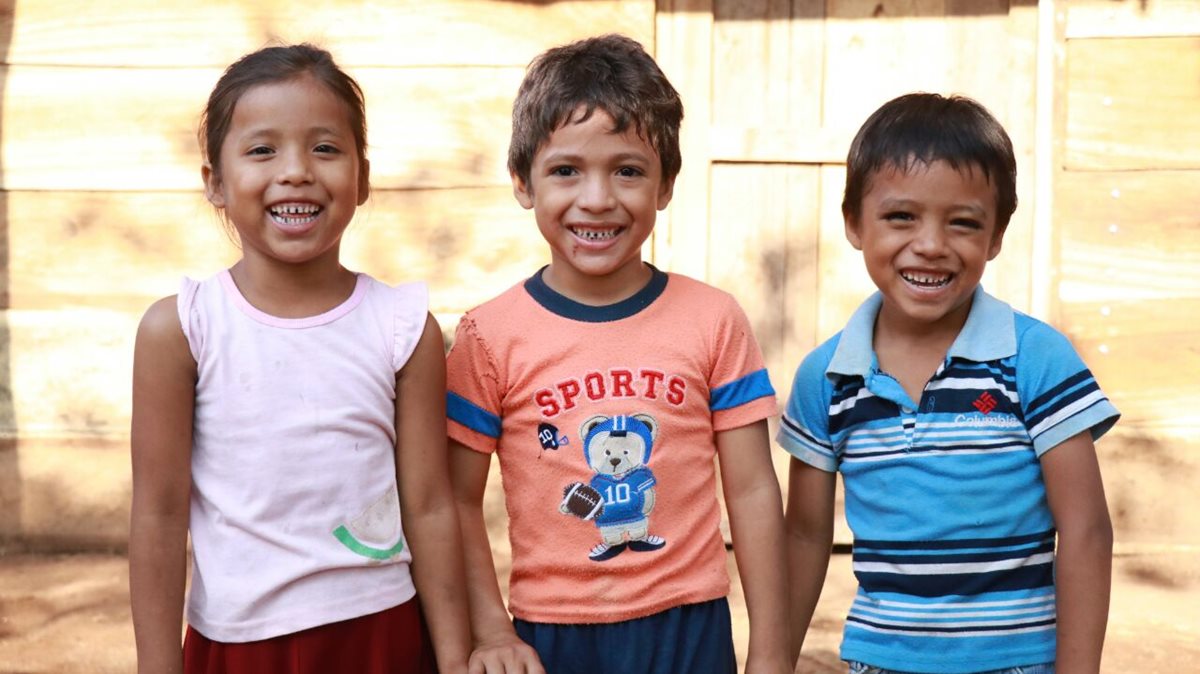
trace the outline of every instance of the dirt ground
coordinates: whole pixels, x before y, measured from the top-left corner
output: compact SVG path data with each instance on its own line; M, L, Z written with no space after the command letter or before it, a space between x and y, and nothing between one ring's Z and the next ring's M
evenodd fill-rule
M120 555L44 555L10 554L0 557L0 674L123 674L136 670L129 608L126 558ZM1200 551L1159 552L1152 554L1121 554L1115 561L1113 598L1103 672L1149 674L1200 671ZM843 614L855 591L848 556L837 555L832 561L829 577L798 671L816 673L845 671L836 656ZM731 598L739 653L744 653L747 625L738 587Z

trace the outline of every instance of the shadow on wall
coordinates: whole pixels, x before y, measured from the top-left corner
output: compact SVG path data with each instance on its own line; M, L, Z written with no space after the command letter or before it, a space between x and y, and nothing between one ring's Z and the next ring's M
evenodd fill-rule
M0 550L5 546L4 541L20 534L21 510L20 468L17 451L17 430L12 389L11 364L11 341L8 313L11 306L10 288L9 239L10 220L4 166L0 162ZM7 63L7 57L12 38L12 21L2 21L0 25L0 63ZM0 70L0 112L5 108L4 94L7 90L7 70ZM2 118L0 120L0 147L4 139ZM15 1L10 11L15 12Z
M1114 436L1102 438L1097 448L1104 480L1108 504L1119 553L1122 547L1131 551L1200 547L1200 498L1194 488L1200 464L1195 457L1195 443L1170 443L1141 431L1122 431L1119 423Z

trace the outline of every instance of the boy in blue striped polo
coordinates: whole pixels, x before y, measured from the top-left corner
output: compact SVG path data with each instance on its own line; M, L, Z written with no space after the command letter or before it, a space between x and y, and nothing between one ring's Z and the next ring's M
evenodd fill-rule
M798 654L825 576L831 546L836 472L843 474L846 518L854 535L853 566L859 585L845 625L841 654L854 673L1098 672L1106 622L1110 585L1112 532L1093 443L1119 416L1064 335L985 293L979 285L986 263L999 253L1005 228L1016 206L1015 161L1009 136L987 110L968 98L913 93L888 102L868 119L850 146L843 211L847 239L861 254L878 291L859 308L842 331L808 355L798 369L777 440L792 456L787 513L792 592L794 654Z

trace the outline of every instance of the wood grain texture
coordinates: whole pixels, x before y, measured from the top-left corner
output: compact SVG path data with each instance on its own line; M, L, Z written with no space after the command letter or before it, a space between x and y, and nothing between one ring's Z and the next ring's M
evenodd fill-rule
M1067 44L1067 128L1065 165L1069 170L1183 169L1200 167L1200 60L1200 36L1187 37L1070 40Z
M942 0L832 0L828 4L823 112L825 123L856 128L875 109L895 96L914 91L966 94L981 101L1004 122L1011 77L1028 77L1028 73L1013 71L1007 56L1010 44L1007 0L967 3L946 2Z
M243 54L266 44L311 41L330 49L343 66L402 64L410 66L522 66L546 48L601 32L621 32L651 46L654 39L654 0L497 1L463 0L368 2L337 0L307 5L299 12L295 3L283 0L212 0L200 3L183 0L125 0L115 3L99 3L82 0L1 0L0 21L6 22L11 33L7 63L66 66L179 67L223 67Z
M712 215L714 224L710 245L711 283L733 294L748 314L777 392L788 391L793 371L807 352L815 346L817 294L817 239L820 170L812 166L763 166L718 164L713 167Z
M155 70L151 69L96 70L13 66L4 71L6 94L3 101L2 189L11 190L188 190L198 187L200 158L196 136L199 114L219 72L212 69ZM351 71L366 91L369 153L373 184L379 188L466 187L509 185L506 164L512 100L524 71L519 68L415 69L365 68Z
M709 0L659 0L656 22L656 60L683 100L685 116L680 132L682 170L676 180L671 204L659 219L652 245L654 262L662 267L701 279L707 279L707 242L709 227L710 164L709 127L711 123L712 65L714 56L712 51L713 5Z
M34 310L68 310L74 307L102 308L139 314L153 299L176 293L181 275L203 278L233 263L240 256L221 220L199 193L64 193L18 192L7 195L9 274L0 277L11 308ZM527 276L545 263L548 254L530 213L522 210L505 187L455 190L376 191L358 213L343 238L342 257L346 267L366 272L390 284L419 279L430 282L434 311L450 313L461 312Z
M1066 0L1066 35L1068 39L1099 37L1143 37L1188 36L1200 34L1200 4L1192 0Z
M1059 270L1059 298L1065 305L1111 301L1167 300L1200 297L1200 212L1190 195L1200 194L1200 171L1176 171L1085 173L1067 171L1060 177L1056 206L1056 220L1060 237Z

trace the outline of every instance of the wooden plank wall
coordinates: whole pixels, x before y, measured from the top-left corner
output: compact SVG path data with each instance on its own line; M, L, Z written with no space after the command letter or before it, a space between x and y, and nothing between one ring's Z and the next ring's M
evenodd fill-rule
M107 4L73 0L0 0L0 248L4 255L0 291L0 537L68 547L124 545L129 497L128 436L132 341L140 314L153 299L175 292L181 274L204 278L238 256L201 192L195 130L202 104L226 63L269 42L314 41L330 49L366 90L374 193L345 237L345 263L391 282L422 278L432 282L434 310L451 330L460 312L538 268L546 254L528 215L514 203L505 167L511 99L529 59L548 47L601 31L625 32L653 49L655 6L652 1L495 2L484 0L370 3L335 0L304 7L280 0L239 1L129 0Z
M1059 122L1064 142L1058 150L1054 211L1057 279L1055 321L1068 333L1124 415L1112 441L1102 445L1106 482L1119 540L1135 548L1200 545L1200 515L1194 487L1200 474L1200 257L1200 19L1200 3L1189 0L1071 0L1059 28L1065 50L1059 73L1064 99Z
M669 244L660 238L656 254L670 257L670 267L699 275L734 293L750 314L782 402L786 399L795 367L809 350L841 328L854 309L874 289L857 254L845 240L840 208L848 147L856 129L875 108L896 95L918 90L970 95L991 108L1013 137L1021 168L1019 189L1025 204L1033 204L1037 13L1033 3L990 0L717 0L710 2L659 2L659 57L690 105L685 123L684 168L672 207ZM1014 216L1001 257L991 265L984 284L1019 308L1028 310L1033 290L1030 269L1034 230L1033 208L1025 206ZM775 451L777 473L786 481L786 457ZM840 543L851 539L843 523L836 534Z
M872 287L844 236L839 212L846 147L861 121L883 101L912 89L967 94L985 103L1007 127L1018 151L1020 207L984 285L1019 309L1035 311L1069 333L1126 416L1116 434L1099 445L1121 540L1135 542L1196 541L1200 514L1153 497L1170 489L1189 494L1200 460L1197 315L1200 304L1198 218L1192 196L1200 191L1200 10L1193 0L1055 0L1050 13L1031 0L660 0L325 2L300 14L282 0L191 2L180 0L124 0L106 5L72 0L0 0L0 263L0 539L16 537L75 545L122 545L129 494L127 444L132 339L139 314L152 299L173 292L181 274L204 276L237 258L220 223L200 196L195 128L201 104L226 62L271 40L314 40L329 47L366 88L375 193L345 238L346 262L391 282L428 278L442 326L452 328L462 310L529 274L546 256L528 215L513 203L504 169L510 101L527 60L548 46L602 31L624 31L652 48L685 99L684 169L650 248L655 263L729 288L748 309L782 398L804 353L837 330ZM1054 128L1040 142L1039 110ZM1054 23L1039 43L1039 16Z

